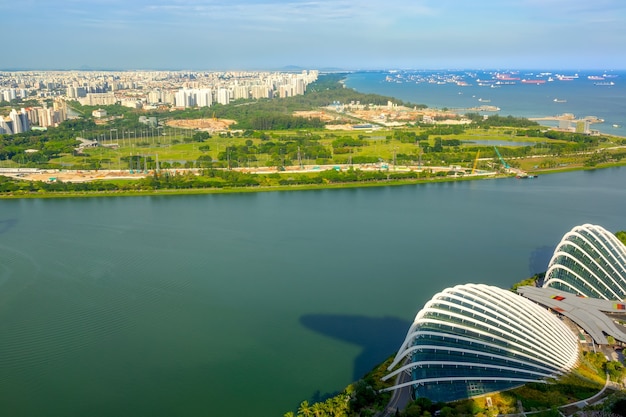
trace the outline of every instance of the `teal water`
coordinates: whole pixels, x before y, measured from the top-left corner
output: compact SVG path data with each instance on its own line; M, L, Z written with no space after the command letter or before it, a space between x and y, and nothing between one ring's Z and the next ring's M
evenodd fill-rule
M581 72L579 78L568 81L554 81L539 85L524 84L516 80L514 85L502 85L492 89L489 85L481 87L479 80L490 80L494 73L483 71L406 71L397 73L383 72L360 72L349 74L346 80L346 86L365 93L374 93L398 98L411 103L424 104L434 108L469 108L485 105L497 106L501 109L496 113L504 116L511 115L519 117L543 117L571 113L578 117L593 116L603 119L603 123L592 124L592 129L611 135L626 136L626 72L622 71L611 72L614 77L600 82L613 82L612 86L598 86L598 82L587 78L599 72ZM447 82L443 84L410 81L411 77L428 77L433 75L440 77L455 76L469 85L463 87ZM523 71L515 76L522 78L533 79L540 71ZM403 83L385 82L386 76L402 76ZM542 121L541 124L556 125L555 122ZM551 71L555 74L560 71ZM567 73L572 74L577 71Z
M547 175L534 180L509 179L380 188L222 195L41 200L0 200L0 416L108 416L115 415L180 416L278 416L297 407L299 402L339 390L394 352L415 314L436 292L453 285L476 281L506 287L545 268L551 251L565 233L578 224L594 222L612 231L625 230L626 167L594 171Z

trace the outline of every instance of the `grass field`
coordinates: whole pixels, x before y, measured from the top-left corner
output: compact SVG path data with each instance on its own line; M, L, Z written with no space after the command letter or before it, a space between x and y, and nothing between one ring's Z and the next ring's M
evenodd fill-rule
M417 161L420 157L421 148L414 143L403 143L393 138L394 131L390 129L367 131L346 130L342 131L317 130L299 131L272 131L264 132L268 138L264 141L256 137L224 136L215 135L204 142L184 142L190 138L181 134L148 139L128 139L116 142L121 146L117 148L102 147L86 149L84 155L63 155L50 161L49 168L66 169L84 169L96 167L100 169L131 169L127 158L133 156L147 157L176 166L184 166L186 162L192 164L200 157L209 158L215 160L231 146L243 146L251 141L251 160L240 162L240 166L260 167L271 165L271 155L264 153L255 153L255 149L263 143L271 142L282 143L316 136L321 138L316 142L328 149L332 149L332 142L338 138L362 139L365 145L351 147L349 153L334 154L329 163L347 163L352 159L358 157L368 157L379 158L384 161L392 162L395 155L406 155ZM448 164L450 159L459 165L471 167L476 156L476 149L481 149L481 162L490 157L496 162L492 143L498 146L502 153L506 154L507 142L511 142L511 149L520 148L515 142L538 143L546 143L546 138L533 138L512 136L507 129L486 129L468 129L461 135L439 135L443 140L456 139L464 142L461 146L450 149L443 153L422 153L421 162L426 165L435 165ZM569 164L581 162L583 157L558 160L557 164ZM316 165L316 160L309 158L304 151L301 158L304 165ZM530 169L537 165L536 161L519 161L523 168ZM16 165L11 161L3 161L3 167L11 167ZM431 147L436 141L432 136L429 140ZM423 129L404 129L420 133ZM470 143L479 140L480 144ZM533 147L533 153L537 152Z

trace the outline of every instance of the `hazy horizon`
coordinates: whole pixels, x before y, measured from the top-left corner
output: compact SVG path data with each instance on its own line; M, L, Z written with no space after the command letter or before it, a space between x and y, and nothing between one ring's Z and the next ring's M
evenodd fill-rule
M550 72L560 71L569 73L574 72L586 73L604 72L608 73L613 72L622 72L626 71L626 66L622 68L569 68L565 67L561 68L526 68L504 67L483 68L467 67L445 68L408 68L392 67L370 68L349 68L327 67L312 67L286 66L279 68L211 68L94 68L87 67L79 68L4 68L0 67L0 72L70 72L74 71L93 72L148 72L152 71L167 72L279 72L298 72L304 70L317 70L323 73L328 72L350 73L361 72L386 72L390 71L443 72L473 71L490 72L531 72L535 71Z
M598 0L592 4L568 0L528 0L459 2L452 0L396 0L385 3L373 0L356 3L346 0L231 0L92 0L85 2L74 0L24 0L19 3L0 3L0 12L3 16L2 32L11 51L0 65L5 71L32 70L186 70L192 71L277 70L288 66L343 70L504 68L531 69L539 68L589 70L626 68L626 57L619 53L626 39L622 26L626 19L626 3L619 0Z

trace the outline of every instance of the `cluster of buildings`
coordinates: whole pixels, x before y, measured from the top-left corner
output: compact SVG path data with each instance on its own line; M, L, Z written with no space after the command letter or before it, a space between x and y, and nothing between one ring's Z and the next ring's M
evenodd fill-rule
M192 107L209 107L215 103L226 104L233 100L242 99L256 99L280 97L289 97L304 94L308 84L317 80L319 73L315 70L306 70L296 73L266 72L191 72L169 71L127 71L121 72L97 71L42 71L0 72L0 101L10 102L16 99L35 99L43 102L53 99L55 103L51 109L46 106L26 108L16 112L18 116L25 114L28 119L27 130L32 126L48 127L53 126L67 119L67 108L64 101L75 100L83 105L96 106L119 104L133 108L153 109L163 107L182 109ZM24 123L19 126L11 115L10 119L0 117L0 133L18 133L24 131Z
M476 284L459 285L436 294L417 314L384 380L394 378L396 384L388 390L411 387L413 398L425 397L435 402L448 402L513 388L529 382L543 382L567 373L577 366L583 349L607 346L618 341L626 344L626 304L626 247L612 233L597 225L586 224L574 228L563 237L555 250L542 283L538 286L522 286L517 289L517 293L492 286Z
M52 107L46 106L48 105L23 108L19 111L12 109L7 118L0 116L0 134L16 134L29 131L32 128L42 128L53 127L64 121L68 118L67 106L65 101L57 99L53 103Z
M21 109L20 113L14 109L12 109L7 119L0 117L0 134L12 134L25 132L30 130L30 124L28 114L25 109Z
M177 108L198 107L209 107L214 103L229 104L231 100L246 99L258 99L280 97L282 98L305 94L307 85L316 80L318 76L318 71L304 71L300 73L274 73L268 74L260 72L258 77L245 77L241 78L235 77L227 81L220 79L216 79L201 81L186 82L184 86L176 91L161 89L156 89L149 92L143 101L148 105L157 105L166 104Z

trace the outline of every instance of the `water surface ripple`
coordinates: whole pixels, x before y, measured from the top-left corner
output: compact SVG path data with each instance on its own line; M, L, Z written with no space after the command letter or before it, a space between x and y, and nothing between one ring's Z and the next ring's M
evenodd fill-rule
M421 306L437 292L456 284L478 282L506 287L544 268L550 253L564 233L580 223L596 223L612 231L626 229L623 211L626 201L626 167L605 170L549 175L526 181L511 179L359 189L198 196L29 200L0 200L0 414L14 416L108 416L112 415L189 416L278 416L297 407L299 401L339 390L392 353L402 341L404 330Z

